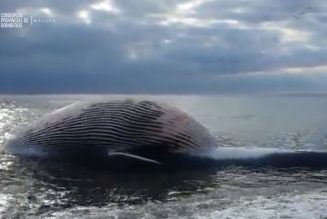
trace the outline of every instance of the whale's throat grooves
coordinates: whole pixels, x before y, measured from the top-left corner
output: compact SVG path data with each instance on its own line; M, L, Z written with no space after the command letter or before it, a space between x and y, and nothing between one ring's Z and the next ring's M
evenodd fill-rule
M201 148L212 147L215 145L215 141L204 127L187 114L173 107L151 101L141 101L127 100L125 101L101 101L95 102L77 103L54 112L48 115L21 131L15 139L11 140L7 147L11 153L21 155L46 157L50 158L63 157L73 158L74 157L104 157L111 153L127 153L131 150L140 152L141 150L151 151L155 150L176 153L183 153L200 149Z

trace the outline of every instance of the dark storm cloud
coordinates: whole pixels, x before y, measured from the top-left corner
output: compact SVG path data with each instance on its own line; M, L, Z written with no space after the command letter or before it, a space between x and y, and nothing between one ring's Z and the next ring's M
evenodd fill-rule
M27 16L52 17L56 19L56 23L27 26L17 30L0 29L0 92L21 93L27 92L31 93L104 92L125 92L186 93L268 91L299 91L306 90L325 91L324 84L327 80L324 75L327 64L326 29L325 25L327 7L325 1L241 1L179 1L175 0L163 1L144 0L140 1L116 1L100 7L97 1L18 1L2 1L1 12L12 12L21 9ZM289 75L288 71L293 68L301 74Z

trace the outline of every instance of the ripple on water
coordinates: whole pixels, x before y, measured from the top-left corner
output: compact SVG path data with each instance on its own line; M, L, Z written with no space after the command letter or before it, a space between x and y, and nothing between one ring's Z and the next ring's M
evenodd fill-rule
M6 194L0 193L0 215L3 215L9 205L10 200L12 200L12 196Z
M182 200L170 202L149 202L142 206L121 206L113 205L100 208L98 207L78 207L43 215L52 218L202 218L210 218L214 219L219 218L223 219L238 218L270 219L279 218L297 218L301 219L314 218L322 218L327 214L326 191L321 189L313 191L301 193L295 193L293 192L279 195L265 196L261 196L241 197L236 200L227 200L208 198L190 197Z
M296 194L290 193L283 195L278 195L274 197L257 196L250 198L241 198L233 203L232 205L227 207L227 208L216 211L217 210L212 210L208 212L203 212L199 214L196 218L220 218L224 219L231 218L244 218L263 219L286 218L296 218L300 219L315 218L324 218L327 214L327 207L326 198L327 192L323 189L318 190L310 192L305 192L301 194Z

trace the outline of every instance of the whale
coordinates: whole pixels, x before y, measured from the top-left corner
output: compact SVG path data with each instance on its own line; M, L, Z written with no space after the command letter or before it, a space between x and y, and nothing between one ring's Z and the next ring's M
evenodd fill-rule
M263 148L219 147L215 139L205 127L188 114L171 105L150 100L135 100L131 99L121 100L114 100L100 99L102 100L81 101L62 108L48 114L18 131L6 144L5 148L7 152L13 155L44 160L50 160L81 163L88 165L98 165L120 170L124 169L165 168L175 169L182 168L205 168L228 165L267 166L287 167L292 166L321 167L327 168L327 151L298 150L298 151L273 148Z
M162 103L146 100L128 100L111 100L81 101L55 111L41 118L37 121L19 131L6 145L6 150L13 155L51 159L94 161L98 162L103 161L112 162L114 167L121 163L131 163L130 166L136 163L158 165L165 165L181 156L196 154L197 151L217 146L215 141L206 128L186 113L172 106Z

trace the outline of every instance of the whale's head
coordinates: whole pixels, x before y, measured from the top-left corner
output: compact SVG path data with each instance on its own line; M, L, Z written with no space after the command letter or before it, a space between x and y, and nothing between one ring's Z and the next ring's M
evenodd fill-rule
M16 155L19 155L33 157L46 157L46 152L42 151L42 147L34 142L28 140L23 132L19 132L18 134L10 136L6 142L5 145L5 149L8 153Z

